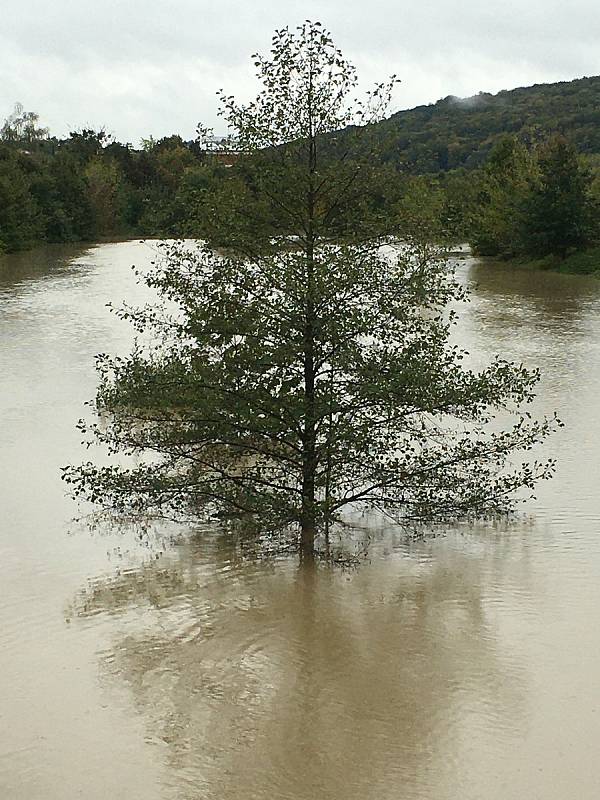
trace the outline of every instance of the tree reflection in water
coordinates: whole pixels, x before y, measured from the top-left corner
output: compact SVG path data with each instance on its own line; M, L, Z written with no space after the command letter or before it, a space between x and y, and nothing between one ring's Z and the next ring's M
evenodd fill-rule
M447 547L433 559L427 544L412 546L351 572L329 567L302 568L292 559L267 562L248 559L225 538L195 537L137 568L94 581L74 599L72 614L80 619L111 614L116 645L102 657L102 673L124 679L147 726L148 740L164 750L172 782L168 796L193 800L201 798L350 798L444 798L466 750L483 746L487 727L493 727L495 745L518 732L523 720L524 676L508 654L499 654L490 604L483 601L491 586L497 586L507 558L497 537L489 548L483 538L466 547Z

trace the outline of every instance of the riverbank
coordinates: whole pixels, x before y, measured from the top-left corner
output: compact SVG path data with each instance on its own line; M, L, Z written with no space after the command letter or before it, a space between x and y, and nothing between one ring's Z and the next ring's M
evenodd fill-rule
M600 278L600 245L583 251L579 251L572 254L563 259L556 256L548 256L544 258L535 260L525 261L518 259L511 259L509 263L522 268L527 269L549 271L575 275L594 275Z
M34 253L37 251L63 247L79 247L85 249L95 246L105 244L128 242L156 238L161 238L154 235L149 235L139 234L133 231L121 231L113 234L105 235L99 235L92 238L77 238L67 239L60 241L34 240L23 246L13 249L9 249L3 248L2 240L0 235L0 259L4 258L7 260L11 257L17 257Z

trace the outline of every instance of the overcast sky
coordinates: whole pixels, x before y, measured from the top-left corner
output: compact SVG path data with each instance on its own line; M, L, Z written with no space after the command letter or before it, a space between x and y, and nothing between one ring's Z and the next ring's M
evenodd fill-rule
M0 0L0 122L8 115L17 99L29 110L35 110L57 136L82 127L105 128L122 140L138 144L141 136L161 136L177 132L190 139L199 121L223 131L216 115L215 91L220 87L242 99L250 98L254 85L250 53L268 50L272 30L286 25L295 26L307 18L323 21L346 56L355 63L364 86L395 72L403 81L395 93L394 110L431 102L449 94L467 96L473 93L600 74L600 3L596 0L433 0L366 0L360 3L343 0L300 1L286 0L95 0Z

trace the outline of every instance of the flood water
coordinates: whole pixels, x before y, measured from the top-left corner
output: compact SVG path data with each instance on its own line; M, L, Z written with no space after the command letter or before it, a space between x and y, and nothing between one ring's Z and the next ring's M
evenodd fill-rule
M459 337L480 361L496 353L540 367L544 374L536 409L543 413L557 410L566 425L544 449L560 459L555 480L543 486L514 526L479 526L412 543L389 531L376 531L370 557L358 570L301 571L293 558L256 562L215 532L163 530L141 541L134 532L88 531L71 521L76 511L60 483L59 466L89 458L74 427L95 387L93 355L128 351L130 329L107 311L105 303L144 298L128 267L147 263L155 254L148 243L118 243L88 249L52 248L0 259L0 798L8 800L281 800L534 800L598 800L600 785L600 281L463 262L459 270L474 287L472 303L464 308Z

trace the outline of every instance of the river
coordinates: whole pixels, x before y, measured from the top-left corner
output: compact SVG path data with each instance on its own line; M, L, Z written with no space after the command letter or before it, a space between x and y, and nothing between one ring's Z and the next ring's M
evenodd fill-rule
M568 800L596 800L600 795L600 376L600 281L461 261L459 272L473 287L472 302L463 309L459 336L479 361L497 353L541 368L543 377L535 410L559 413L566 425L544 448L559 459L557 475L528 503L517 523L450 530L446 536L408 542L390 531L378 531L372 555L358 570L321 569L315 574L300 570L295 559L253 561L213 532L163 530L141 540L134 531L89 530L72 521L76 510L60 482L59 467L89 458L74 427L95 387L93 357L98 351L126 352L132 339L129 327L108 312L105 303L144 300L129 266L146 264L155 256L151 243L115 243L92 248L54 247L0 259L0 797L4 800L366 800Z

